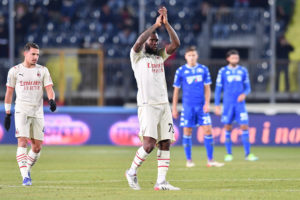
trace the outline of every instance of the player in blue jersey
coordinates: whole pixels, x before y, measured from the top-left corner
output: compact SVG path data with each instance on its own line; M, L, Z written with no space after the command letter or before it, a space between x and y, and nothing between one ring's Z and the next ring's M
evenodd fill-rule
M232 124L235 120L239 124L242 131L242 140L245 152L245 159L250 161L254 161L258 159L255 155L250 153L250 147L248 125L248 114L246 110L245 101L247 95L251 92L250 83L248 75L248 72L246 68L238 65L240 59L238 51L234 50L229 50L226 55L226 59L229 64L223 67L219 70L216 83L215 96L215 115L221 115L220 98L223 89L223 112L221 120L224 124L225 132L225 145L227 153L224 159L226 161L233 161L232 150L231 134L232 128Z
M214 161L213 156L213 139L212 132L211 119L209 113L211 91L210 89L211 79L209 71L207 67L198 63L197 64L198 55L195 47L188 47L185 53L186 64L177 69L173 86L174 86L173 102L172 109L172 114L174 118L178 118L178 113L177 109L178 97L180 88L182 88L183 93L182 97L183 109L181 113L180 126L183 127L183 144L187 160L186 167L194 167L195 165L192 159L192 127L202 126L205 135L204 138L204 142L207 154L208 161L207 164L208 167L214 166L219 168L225 164Z

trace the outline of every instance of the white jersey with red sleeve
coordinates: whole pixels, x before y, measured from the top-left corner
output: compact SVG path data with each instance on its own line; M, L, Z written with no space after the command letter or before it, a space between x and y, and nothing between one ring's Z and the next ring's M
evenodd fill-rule
M15 112L20 112L25 114L28 116L34 117L43 118L43 89L48 86L53 85L53 83L49 72L47 68L43 66L36 64L36 66L32 68L27 68L21 63L11 68L8 73L7 81L6 86L9 87L14 88L16 93L16 99Z
M159 104L168 103L168 96L164 68L164 61L171 55L167 54L167 53L165 48L160 50L158 55L150 54L143 52L145 51L136 52L131 48L130 56L132 68L136 79L138 89L137 98L137 102L138 106L141 106L149 104L152 105Z

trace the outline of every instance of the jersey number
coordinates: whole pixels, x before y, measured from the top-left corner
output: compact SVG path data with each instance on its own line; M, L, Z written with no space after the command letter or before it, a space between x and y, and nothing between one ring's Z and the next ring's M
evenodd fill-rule
M169 132L172 132L174 135L174 130L173 125L174 124L170 123L168 124L170 128L169 127Z

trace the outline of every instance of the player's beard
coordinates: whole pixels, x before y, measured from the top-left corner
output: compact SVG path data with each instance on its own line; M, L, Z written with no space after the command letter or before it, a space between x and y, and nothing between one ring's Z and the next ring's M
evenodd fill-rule
M152 49L146 42L145 47L145 52L149 54L159 55L158 54L158 50L156 49L157 50Z

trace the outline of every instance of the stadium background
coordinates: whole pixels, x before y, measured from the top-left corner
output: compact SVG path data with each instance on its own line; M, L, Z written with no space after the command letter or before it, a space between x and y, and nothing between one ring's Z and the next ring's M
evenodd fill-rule
M173 93L172 84L175 70L184 63L184 51L187 46L196 45L200 56L199 62L208 65L213 80L212 89L213 90L218 69L226 64L224 57L226 50L234 48L241 52L241 64L248 68L253 92L247 97L253 145L291 145L296 146L300 145L299 108L300 96L299 89L300 75L299 64L300 38L295 36L299 33L300 2L291 0L277 0L275 6L273 1L260 0L200 1L192 0L180 1L172 0L166 1L158 0L152 1L96 0L87 2L82 0L18 0L12 1L0 0L0 97L4 100L6 78L8 69L22 60L22 46L29 41L35 42L41 46L40 63L48 67L53 78L57 101L60 106L54 115L46 113L46 144L74 145L95 144L138 145L138 124L136 120L136 83L130 66L129 51L139 34L153 23L157 14L156 9L163 4L167 7L169 20L178 34L182 44L179 49L166 63L166 76L170 101ZM217 144L224 143L224 133L218 117L213 116L214 132ZM13 127L8 134L0 124L0 143L15 143ZM160 42L162 46L168 41L167 33L163 28L159 30ZM203 143L201 129L194 139L194 144ZM237 139L235 143L240 144L239 136L240 132L236 129ZM177 145L181 143L181 138L179 133ZM2 120L5 112L1 112ZM178 120L174 121L178 128Z

